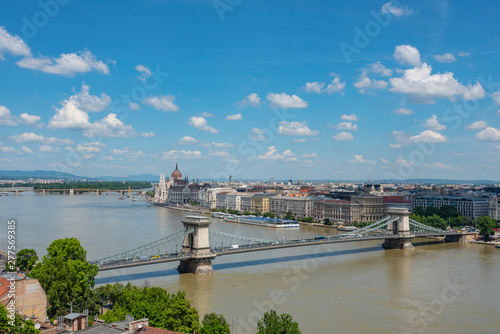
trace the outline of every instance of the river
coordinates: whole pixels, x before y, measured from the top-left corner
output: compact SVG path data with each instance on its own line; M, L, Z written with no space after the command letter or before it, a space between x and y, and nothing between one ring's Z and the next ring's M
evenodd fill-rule
M269 308L274 308L279 313L290 313L304 333L495 333L500 331L500 290L498 286L500 275L500 250L490 246L461 243L438 243L425 239L414 240L415 250L382 250L380 241L300 247L217 257L213 262L214 276L179 275L176 270L177 263L165 263L103 272L95 279L98 285L117 282L159 286L172 292L184 290L201 317L207 312L222 313L238 334L255 333L255 324ZM45 249L55 238L76 237L87 251L87 259L95 259L130 249L179 231L182 227L181 218L191 213L159 207L148 207L144 201L119 200L119 195L44 195L28 192L0 197L0 249L6 249L7 219L15 219L17 223L17 248L35 248L40 257L46 253ZM266 239L292 239L337 234L332 228L303 226L298 229L276 229L230 223L212 218L211 228L228 233Z

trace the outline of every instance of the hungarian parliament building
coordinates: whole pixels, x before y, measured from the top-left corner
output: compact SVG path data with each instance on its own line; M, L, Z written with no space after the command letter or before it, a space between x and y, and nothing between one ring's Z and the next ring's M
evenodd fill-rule
M199 201L199 194L203 187L209 187L209 185L204 186L200 186L196 183L190 183L187 177L183 178L181 173L178 168L177 163L175 169L171 174L170 179L166 178L164 173L161 173L159 182L155 187L155 191L154 201L158 203L179 204L187 204L193 201Z

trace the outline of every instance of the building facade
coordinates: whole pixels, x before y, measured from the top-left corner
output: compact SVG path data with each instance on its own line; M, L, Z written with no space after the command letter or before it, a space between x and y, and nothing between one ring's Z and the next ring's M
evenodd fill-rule
M422 207L425 209L430 206L433 206L439 208L444 205L451 205L456 207L458 211L463 213L464 217L470 217L475 219L481 216L489 216L494 219L498 219L497 199L496 196L488 197L464 196L445 196L426 195L415 197L413 201L413 210L417 207Z
M165 178L165 174L161 172L159 183L155 187L155 193L154 200L159 203L178 204L186 204L192 201L200 201L200 186L194 183L190 183L187 177L183 179L181 174L176 163L175 169L172 173L170 179Z

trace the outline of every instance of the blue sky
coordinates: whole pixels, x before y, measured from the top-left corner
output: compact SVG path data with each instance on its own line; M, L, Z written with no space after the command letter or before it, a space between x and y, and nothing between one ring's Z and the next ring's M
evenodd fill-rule
M328 1L241 1L237 0L103 1L96 3L63 0L0 4L0 169L55 170L89 176L170 173L177 161L182 172L192 178L243 178L278 179L400 179L415 178L500 179L500 112L499 25L500 2L484 1L479 4L447 1Z

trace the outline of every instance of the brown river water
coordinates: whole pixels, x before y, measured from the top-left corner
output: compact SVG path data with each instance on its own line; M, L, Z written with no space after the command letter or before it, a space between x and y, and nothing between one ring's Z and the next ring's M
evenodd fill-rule
M415 250L384 250L380 247L381 241L372 241L300 247L222 256L216 258L213 263L215 274L211 276L179 275L176 270L178 263L167 263L101 272L96 279L97 285L117 282L164 287L171 292L184 290L201 317L208 312L222 313L232 326L235 333L256 333L256 323L271 307L278 312L291 314L304 333L500 333L500 250L490 246L461 243L441 243L426 239L414 240ZM29 192L0 197L0 249L6 250L7 219L15 219L17 223L17 248L34 248L41 256L53 240L66 237L77 237L91 260L124 251L153 241L183 229L180 219L190 213L165 208L149 207L142 201L119 200L117 195L42 195ZM228 233L266 239L293 239L336 234L333 228L303 226L298 229L276 229L230 223L212 218L211 228Z

